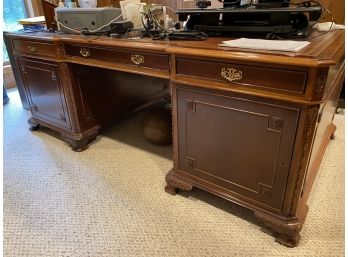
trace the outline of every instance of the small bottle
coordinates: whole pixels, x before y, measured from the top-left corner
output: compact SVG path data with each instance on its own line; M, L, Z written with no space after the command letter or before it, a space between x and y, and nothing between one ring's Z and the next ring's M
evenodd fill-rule
M61 1L63 0L59 0L58 6L61 7L65 7L63 2Z

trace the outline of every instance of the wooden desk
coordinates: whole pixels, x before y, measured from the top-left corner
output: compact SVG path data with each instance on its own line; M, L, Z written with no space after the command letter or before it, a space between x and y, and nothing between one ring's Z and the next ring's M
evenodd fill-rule
M116 120L127 112L147 103L170 95L173 103L174 168L166 175L166 191L174 195L178 189L187 190L197 187L253 210L257 218L273 231L278 242L287 246L297 246L299 239L299 232L309 209L306 202L326 147L335 130L332 122L338 97L344 76L344 32L336 31L313 39L311 45L299 53L255 51L217 47L222 38L213 38L200 42L160 42L147 39L137 40L117 40L108 38L88 39L73 35L5 33L5 40L21 94L28 102L32 115L29 121L32 131L40 125L46 126L61 133L64 140L70 143L74 150L81 151L87 148L88 142L94 139L100 128Z

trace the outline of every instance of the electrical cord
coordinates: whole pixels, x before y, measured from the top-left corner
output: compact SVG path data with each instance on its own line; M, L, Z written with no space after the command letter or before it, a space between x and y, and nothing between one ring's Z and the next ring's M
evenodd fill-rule
M148 13L146 13L142 12L141 21L143 25L144 28L149 36L154 40L162 40L168 37L168 36L171 32L171 31L167 29L160 25L160 24L154 16L152 11L150 7ZM151 31L151 28L148 27L152 25L153 23L155 31ZM149 24L145 24L144 20L144 16L147 20L147 23Z
M330 32L332 29L334 22L334 17L331 11L329 10L325 7L324 6L324 10L331 15L331 24L329 30L320 34L309 38L310 40L321 36L326 34ZM314 23L313 25L315 25Z
M330 14L331 18L331 24L329 30L325 32L315 36L311 37L310 37L306 40L310 40L326 34L330 32L333 26L334 22L334 17L331 11L318 1L314 0L311 0L300 3L292 3L292 5L302 5L305 7L311 7L311 3L315 3L321 7L321 14L319 18L312 24L308 27L309 29L311 28L318 23L321 18L322 18L323 10L328 13Z

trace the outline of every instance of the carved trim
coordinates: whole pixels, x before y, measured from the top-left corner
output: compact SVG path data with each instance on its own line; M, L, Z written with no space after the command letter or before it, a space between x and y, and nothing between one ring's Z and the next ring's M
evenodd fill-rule
M67 133L63 135L65 139L66 138L74 140L81 140L85 138L92 137L96 137L98 134L100 127L101 126L96 126L92 128L82 132L83 133Z
M65 48L62 44L62 46L58 46L57 49L57 56L60 57L64 57L66 54Z
M266 185L260 184L259 186L259 190L261 193L261 195L265 198L271 198L272 196L272 188L268 187L264 186Z
M326 71L321 71L317 77L315 81L315 86L314 93L315 91L315 96L321 96L324 90L326 83L327 78L327 74Z
M284 123L284 120L276 117L270 117L269 120L268 128L276 131L282 131Z
M298 166L298 172L296 180L296 183L293 196L291 209L293 209L297 201L296 197L296 193L297 195L300 189L301 191L302 182L301 178L304 173L307 166L307 159L310 151L312 138L313 134L315 130L316 124L317 121L319 108L317 107L313 107L309 109L308 109L307 113L306 122L306 128L305 133L304 144L300 159Z
M298 216L294 217L290 217L284 218L286 217L273 216L263 213L255 211L254 214L256 219L273 232L275 237L275 241L279 243L288 247L296 247L298 244L300 239L300 235L299 233L306 218L308 211L308 207L306 204Z
M84 133L61 133L62 139L70 144L72 148L72 150L79 152L80 152L88 148L88 143L94 140L98 134L98 132L100 128L101 127L97 126L93 128L83 132Z
M186 100L186 111L191 112L195 112L196 110L196 103L194 101L190 100Z
M255 212L254 214L256 219L273 232L275 237L275 241L279 243L288 247L294 247L298 245L300 238L300 237L299 233L301 228L301 224L297 218L291 221L287 221L277 220L276 218L263 214L264 213Z
M194 161L196 161L192 158L187 156L186 155L185 162L186 167L193 169L194 167Z
M167 183L166 190L168 193L172 193L173 191L173 189L180 189L186 191L191 191L193 187L192 185L183 181L179 179L173 175L174 171L172 170L170 170L167 174L165 178L165 179ZM169 189L171 190L168 190Z
M61 76L60 80L61 80L62 85L64 93L66 99L67 113L70 118L71 122L71 125L74 131L79 131L80 129L77 113L76 108L74 96L71 82L68 63L64 62L59 64L59 69Z

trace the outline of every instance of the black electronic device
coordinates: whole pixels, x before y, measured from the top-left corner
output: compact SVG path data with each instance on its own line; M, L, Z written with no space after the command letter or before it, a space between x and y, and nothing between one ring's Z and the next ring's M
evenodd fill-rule
M124 34L133 28L134 28L134 24L130 21L117 21L110 24L110 31L109 29L108 34L114 34L112 33L120 34Z
M188 32L182 31L174 31L172 32L167 34L168 39L171 40L206 40L208 37L208 35L203 32L197 31L192 31Z
M211 1L202 0L198 0L196 3L196 7L199 8L206 8L210 6L211 6Z
M322 9L320 5L306 7L302 6L290 7L266 8L259 8L255 6L244 8L234 8L202 9L197 8L191 9L179 9L176 11L180 21L186 21L185 31L201 31L211 36L242 36L255 37L278 38L308 38L309 30L310 25L317 21L321 15ZM272 3L262 0L260 4ZM223 3L227 4L228 0Z
M290 0L258 0L258 5L257 3L256 8L272 8L285 7L289 7L289 4Z

